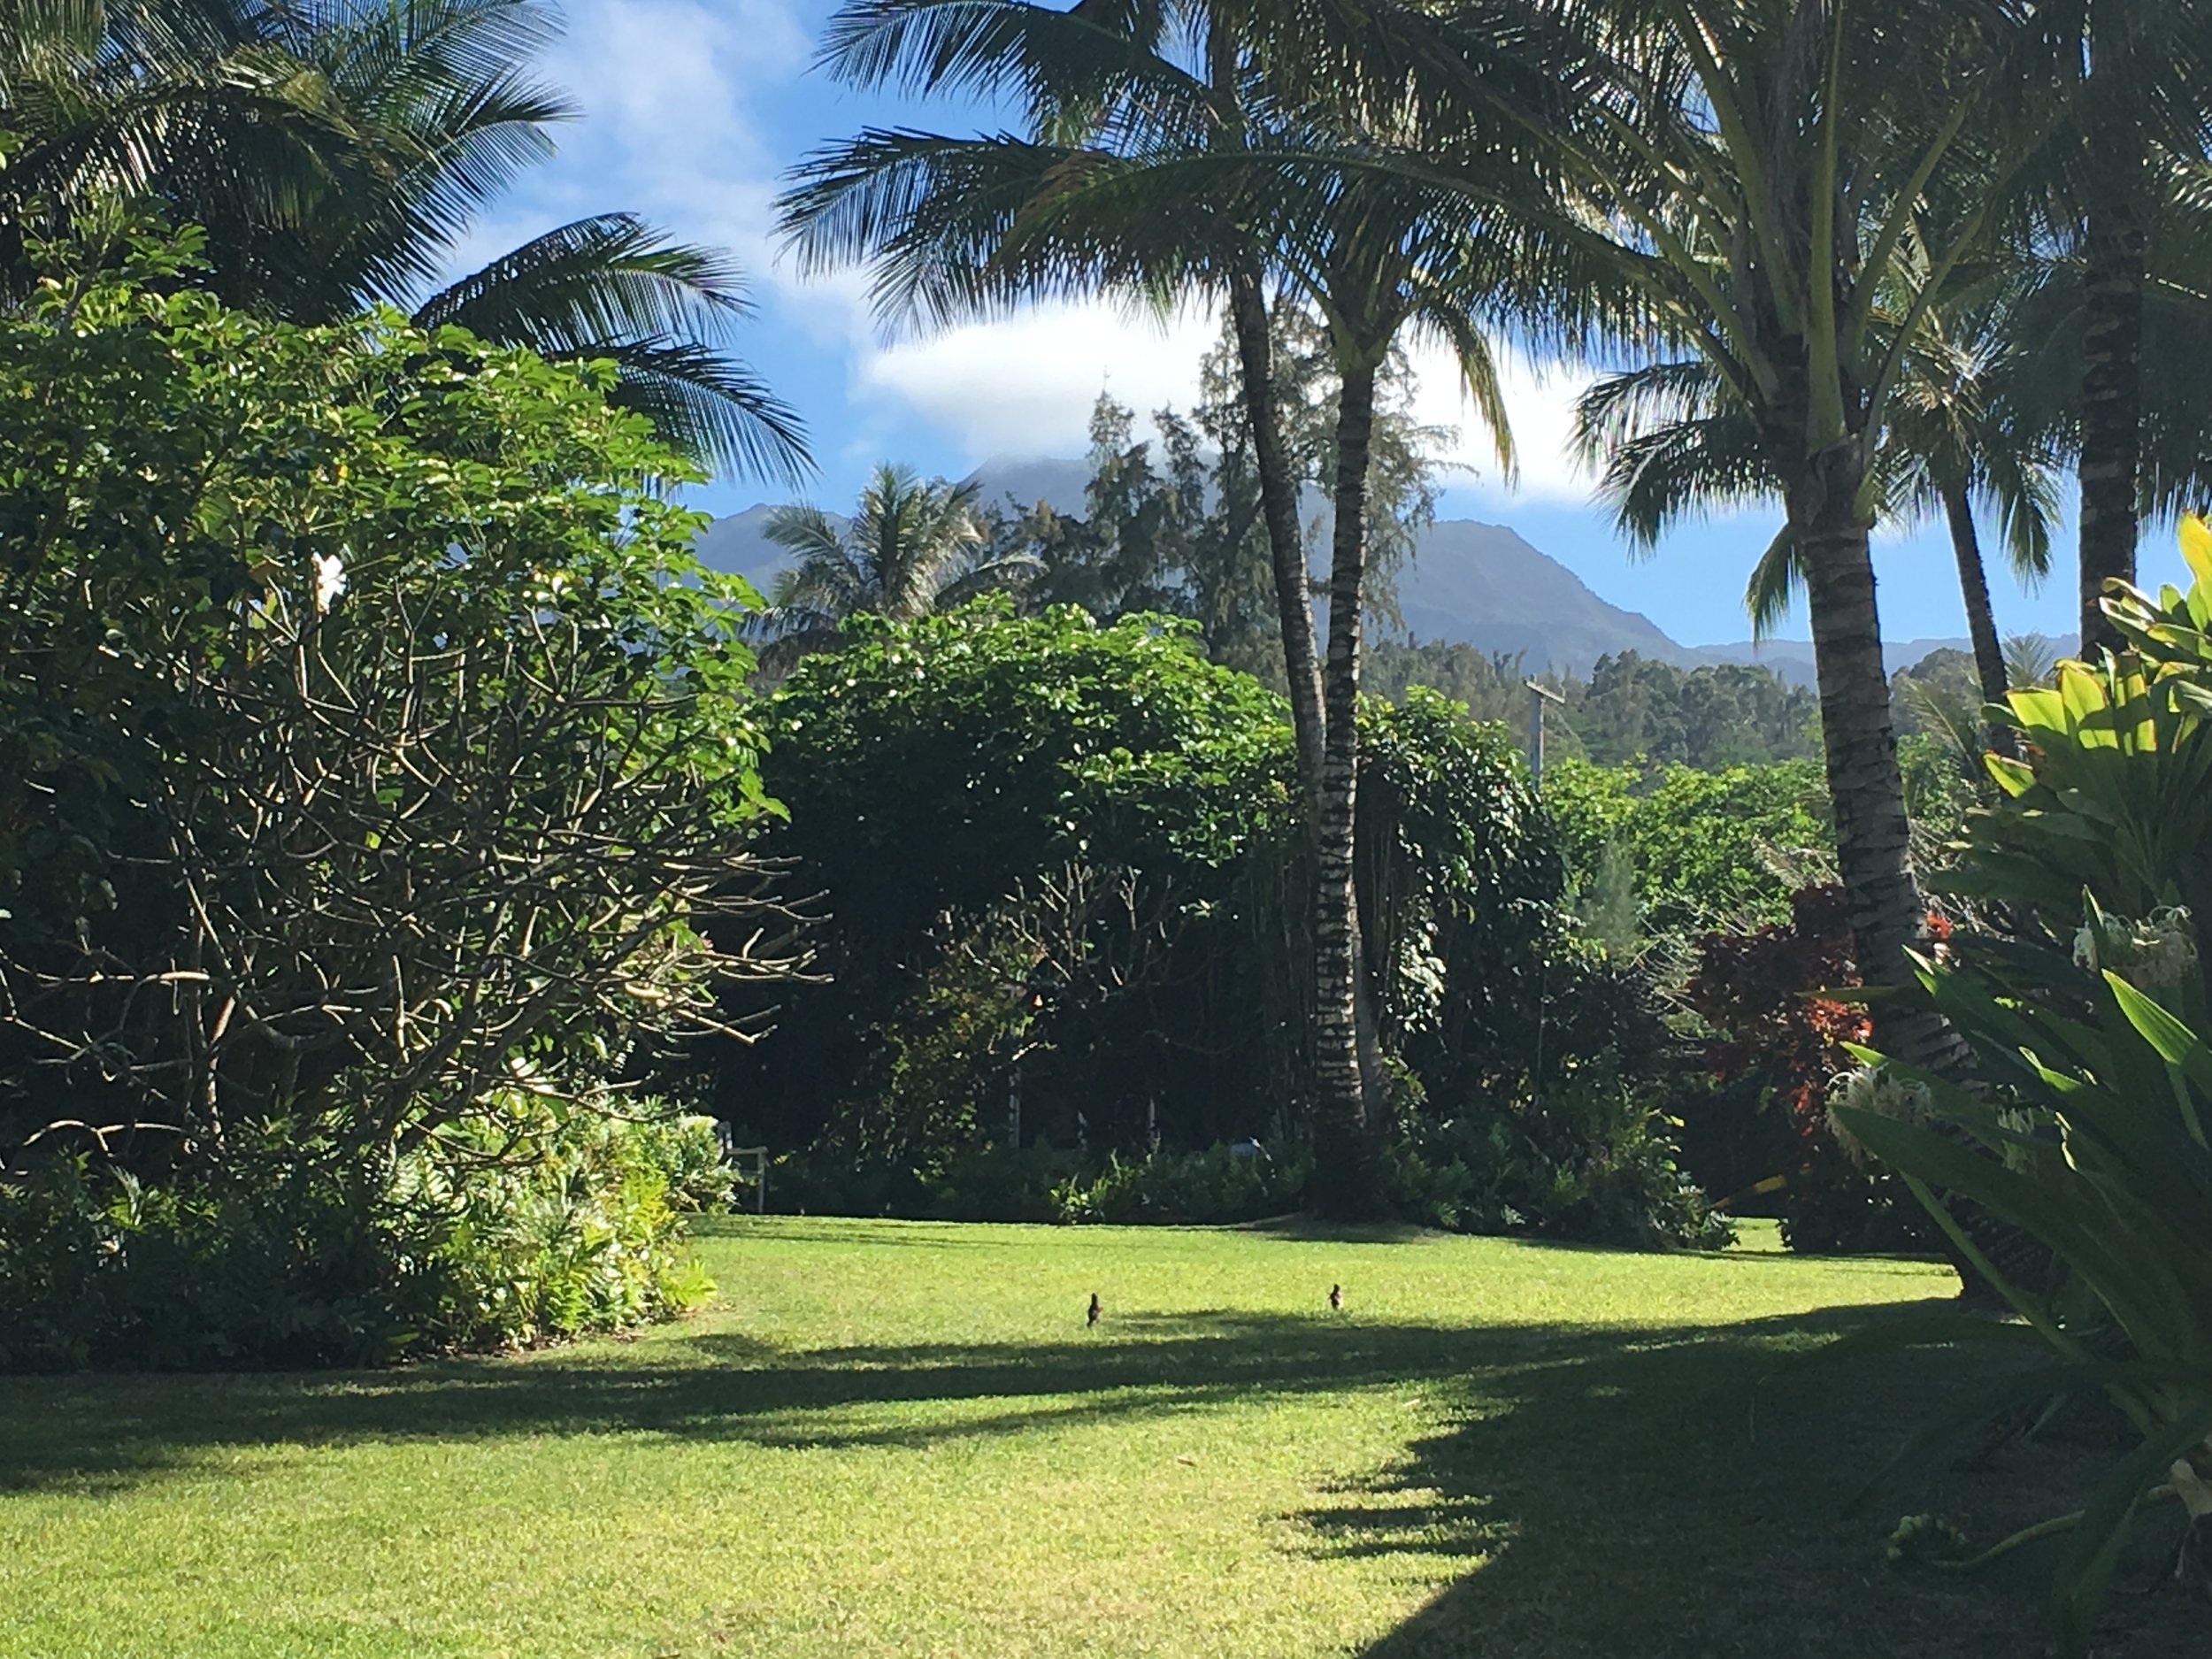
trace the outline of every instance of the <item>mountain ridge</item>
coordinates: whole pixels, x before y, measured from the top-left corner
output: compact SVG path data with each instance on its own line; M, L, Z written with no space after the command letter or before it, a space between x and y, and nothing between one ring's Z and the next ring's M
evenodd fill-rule
M1630 651L1689 669L1709 664L1763 664L1794 685L1814 683L1810 641L1775 640L1685 646L1647 617L1606 601L1575 573L1507 526L1455 518L1437 520L1422 534L1415 557L1399 577L1399 608L1409 636L1425 642L1463 642L1483 651L1522 654L1530 671L1586 673L1600 657ZM1085 461L1044 457L997 456L987 460L967 476L986 503L1024 510L1043 502L1064 514L1080 511L1089 469ZM700 535L695 550L709 567L741 575L764 589L789 559L764 534L774 504L763 503L713 521ZM1964 637L1885 641L1885 662L1893 673L1939 649L1969 648ZM1309 493L1310 519L1326 508L1316 493Z

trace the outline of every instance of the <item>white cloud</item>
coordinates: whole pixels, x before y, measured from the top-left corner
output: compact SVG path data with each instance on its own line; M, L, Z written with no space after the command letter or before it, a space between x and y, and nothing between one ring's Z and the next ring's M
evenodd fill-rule
M1457 427L1460 435L1448 458L1469 471L1459 475L1487 496L1581 505L1589 501L1595 476L1574 451L1571 440L1574 403L1595 377L1587 372L1538 365L1510 349L1501 353L1501 384L1518 461L1517 484L1509 485L1501 475L1491 435L1483 426L1448 350L1425 342L1412 354L1417 385L1412 411L1425 423Z
M454 268L469 269L561 221L612 211L635 211L682 240L731 251L757 285L772 280L771 212L780 158L748 115L748 90L801 73L812 50L806 30L781 0L703 4L696 0L572 0L564 9L566 28L537 65L541 78L569 96L578 117L552 129L557 158L525 177L518 189L455 251Z
M1102 390L1144 415L1167 403L1187 408L1197 394L1201 360L1218 332L1215 319L1196 309L1162 324L1102 303L1060 303L1027 307L1004 319L964 326L915 341L875 348L860 357L853 374L856 401L897 403L959 442L973 460L1002 453L1067 456L1083 452L1091 409Z

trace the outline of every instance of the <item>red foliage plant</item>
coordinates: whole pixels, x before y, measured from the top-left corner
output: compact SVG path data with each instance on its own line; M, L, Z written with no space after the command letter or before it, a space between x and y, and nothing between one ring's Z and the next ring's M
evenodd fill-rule
M1687 1002L1719 1035L1707 1046L1707 1064L1717 1080L1726 1084L1748 1076L1766 1079L1791 1110L1801 1137L1826 1141L1824 1093L1830 1078L1851 1063L1841 1044L1868 1041L1871 1028L1863 1010L1819 993L1858 985L1845 889L1837 884L1806 887L1791 897L1792 919L1745 934L1711 933L1700 941L1698 965L1685 991Z
M1763 1084L1789 1110L1798 1148L1791 1168L1782 1171L1784 1238L1793 1248L1826 1251L1895 1248L1918 1240L1915 1209L1900 1209L1875 1171L1860 1169L1828 1129L1825 1094L1832 1077L1852 1063L1842 1044L1868 1040L1871 1027L1863 1010L1829 994L1858 985L1845 889L1826 884L1793 895L1791 920L1747 934L1712 933L1701 941L1698 966L1686 990L1686 1000L1717 1033L1705 1049L1707 1066L1723 1086L1746 1079ZM1929 917L1929 941L1939 955L1951 931L1944 918Z

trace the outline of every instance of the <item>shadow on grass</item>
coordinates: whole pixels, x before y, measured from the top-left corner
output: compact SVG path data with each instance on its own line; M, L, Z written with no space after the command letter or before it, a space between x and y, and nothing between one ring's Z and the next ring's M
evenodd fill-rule
M2108 1447L2058 1440L2013 1449L1978 1472L1957 1471L1936 1457L1852 1515L1847 1502L1914 1429L2008 1360L1951 1350L1812 1366L1780 1365L1770 1336L1821 1324L1792 1319L1723 1328L1694 1340L1624 1343L1565 1364L1530 1364L1478 1375L1449 1428L1413 1443L1400 1465L1298 1516L1317 1555L1442 1557L1449 1582L1419 1613L1363 1652L1363 1659L2032 1659L2047 1651L2040 1595L2058 1544L2021 1552L1983 1578L1890 1567L1882 1554L1889 1530L1904 1513L1938 1511L1984 1543L2079 1503L2112 1455ZM2098 1659L2203 1659L2202 1613L2171 1596L2119 1599ZM1861 1319L1847 1310L1826 1323L1839 1330ZM2139 1570L2157 1555L2148 1542L2136 1552Z
M0 1490L94 1493L160 1479L234 1447L624 1432L781 1447L926 1448L950 1440L1196 1411L1269 1397L1419 1383L1440 1425L1374 1478L1330 1492L1294 1519L1297 1545L1319 1557L1405 1558L1410 1573L1448 1581L1425 1608L1365 1651L1363 1659L1691 1659L2028 1658L2039 1651L2032 1555L1985 1582L1894 1572L1880 1558L1887 1526L1906 1509L1945 1512L1982 1540L2067 1507L2105 1449L2036 1448L1984 1475L1939 1473L1930 1486L1899 1488L1859 1518L1845 1518L1844 1500L1908 1433L1988 1361L1941 1352L1805 1369L1779 1363L1805 1340L1944 1305L1933 1298L1706 1327L1448 1326L1223 1310L1118 1317L1107 1330L1040 1343L864 1344L794 1351L735 1333L703 1332L638 1347L598 1345L513 1361L456 1362L381 1374L0 1379ZM2200 1632L2154 1599L2138 1600L2100 1659L2201 1659Z
M0 1379L0 1489L97 1489L157 1479L213 1449L259 1445L629 1432L785 1447L918 1446L1048 1426L1210 1408L1251 1398L1476 1377L1493 1380L1538 1409L1553 1391L1598 1379L1624 1356L1755 1341L1765 1327L1670 1330L1528 1325L1472 1328L1220 1310L1117 1319L1110 1330L1036 1344L943 1342L789 1350L733 1333L703 1333L641 1347L595 1345L515 1360L453 1361L387 1372L223 1376L123 1375ZM1847 1309L1770 1323L1772 1333L1812 1334L1855 1327L1870 1310Z

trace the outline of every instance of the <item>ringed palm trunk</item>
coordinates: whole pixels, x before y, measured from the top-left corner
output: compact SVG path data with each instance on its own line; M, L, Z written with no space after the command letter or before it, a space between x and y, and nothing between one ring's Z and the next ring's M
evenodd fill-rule
M2099 604L2108 579L2133 580L2136 571L2142 376L2141 340L2146 271L2146 236L2124 189L2116 189L2088 216L2080 449L2079 592L2083 654L2088 657L2101 648L2118 649L2123 642Z
M1377 370L1369 363L1343 369L1339 406L1326 662L1322 683L1325 726L1316 826L1314 919L1315 926L1316 1205L1325 1213L1358 1217L1378 1207L1378 1167L1369 1128L1360 1036L1361 952L1356 887L1356 831L1358 747L1356 723L1364 593L1366 496Z
M1868 986L1903 988L1912 984L1906 950L1925 934L1925 905L1909 862L1909 833L1880 641L1868 524L1853 508L1857 481L1850 467L1838 465L1825 477L1789 493L1792 526L1803 559L1816 661L1826 775L1832 801L1839 868L1847 892L1857 969ZM1945 1069L1955 1061L1958 1044L1947 1025L1932 1011L1875 1004L1877 1041L1885 1051L1916 1064Z
M1326 726L1302 540L1298 519L1297 490L1284 441L1272 378L1271 343L1265 301L1256 275L1240 270L1232 280L1230 292L1232 319L1238 347L1246 413L1250 423L1264 520L1271 554L1309 839L1316 833Z
M1869 987L1902 988L1912 984L1905 950L1924 936L1926 911L1908 856L1908 828L1881 649L1867 524L1850 508L1855 479L1829 477L1826 488L1809 491L1821 503L1803 511L1793 490L1790 513L1804 563L1820 699L1825 765L1834 816L1838 862L1847 896L1857 972ZM1956 1073L1968 1063L1963 1045L1940 1017L1926 1008L1877 1001L1871 1007L1875 1046L1893 1057L1930 1069ZM1984 1249L2004 1260L2018 1235L1978 1210L1953 1206ZM1970 1259L1943 1233L1932 1240L1944 1251L1969 1298L1986 1299L1991 1290Z
M1964 480L1947 480L1942 488L1942 500L1957 567L1980 692L1985 705L2002 705L2009 684L1996 626L1970 495ZM2016 751L2015 734L2010 727L1993 722L1986 730L1991 745L2008 756Z

